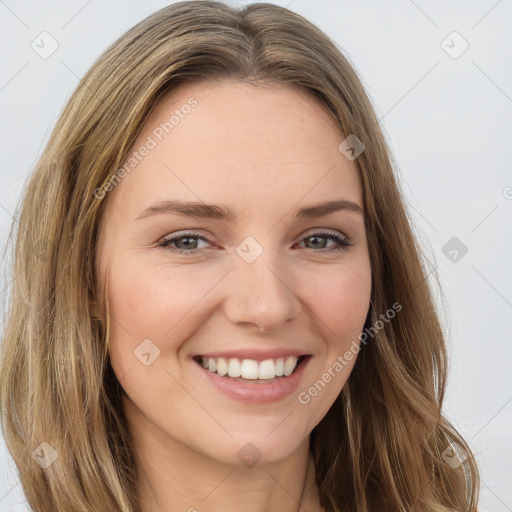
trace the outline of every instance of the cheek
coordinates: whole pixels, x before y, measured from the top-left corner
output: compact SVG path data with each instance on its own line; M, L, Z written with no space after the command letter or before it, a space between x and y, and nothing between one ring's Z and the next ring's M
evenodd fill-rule
M315 313L315 317L318 321L319 330L324 333L326 339L334 340L338 343L351 342L347 338L357 337L363 328L369 307L371 294L371 271L368 261L357 264L337 265L317 271L314 275L308 275L308 279L301 283L304 298L308 301L308 306Z
M195 272L190 267L182 268L135 264L127 259L118 258L115 268L111 268L109 286L110 338L110 361L116 376L130 399L140 407L148 417L155 413L154 404L148 397L152 397L158 402L159 414L172 416L172 403L183 398L181 387L173 381L171 374L179 381L183 378L182 368L172 357L199 326L199 315L206 313L201 307L207 292L218 280L203 273Z
M320 274L316 273L314 278L304 282L302 287L304 296L309 298L309 306L314 313L317 329L323 335L318 345L317 362L298 391L297 398L301 410L308 418L308 424L312 428L318 424L328 411L345 385L357 359L359 343L358 335L362 332L368 311L371 294L371 270L368 262L365 260L359 264L338 266L324 269Z
M190 331L198 326L192 325L197 317L197 312L206 304L205 297L207 293L219 281L219 276L211 272L196 272L189 265L173 266L133 264L120 258L110 273L109 292L111 324L111 340L112 356L121 357L122 352L130 355L143 340L148 339L152 340L162 352L169 349L175 350ZM169 344L174 341L176 346Z

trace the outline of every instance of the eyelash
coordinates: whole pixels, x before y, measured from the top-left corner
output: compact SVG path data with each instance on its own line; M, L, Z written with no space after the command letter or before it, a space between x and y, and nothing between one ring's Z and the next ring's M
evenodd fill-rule
M322 249L313 252L328 253L338 251L347 251L349 247L353 245L348 238L344 238L335 233L324 231L319 231L310 234L302 239L299 243L309 238L315 237L315 236L327 238L337 243L336 246L326 249ZM197 255L206 249L195 249L190 251L186 251L179 249L172 249L168 247L173 243L184 238L190 238L209 242L208 239L200 235L189 233L185 233L178 236L162 240L158 245L158 247L173 253L189 256Z

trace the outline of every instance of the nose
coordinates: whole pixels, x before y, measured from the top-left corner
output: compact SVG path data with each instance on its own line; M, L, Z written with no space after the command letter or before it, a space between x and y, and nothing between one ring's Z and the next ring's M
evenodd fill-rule
M278 257L275 252L267 249L251 264L236 255L228 286L228 296L224 302L224 312L228 319L235 324L251 324L259 327L260 332L265 333L277 329L280 325L297 317L302 309L301 302L296 293L297 283L294 283L290 270Z

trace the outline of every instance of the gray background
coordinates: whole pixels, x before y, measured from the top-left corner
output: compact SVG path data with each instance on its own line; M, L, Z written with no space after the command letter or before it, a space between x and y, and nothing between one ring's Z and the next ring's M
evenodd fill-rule
M465 436L478 457L482 479L481 510L499 512L512 511L512 385L510 333L512 329L512 293L511 248L512 176L510 171L512 134L511 1L434 1L418 0L368 1L288 0L274 2L300 13L326 31L346 53L361 76L375 106L399 168L399 178L421 242L432 270L438 272L449 309L441 311L449 343L451 366L445 413ZM31 1L0 0L0 106L1 110L0 145L0 243L3 250L25 179L30 173L64 105L86 70L110 43L141 19L172 1ZM0 436L0 510L10 512L27 510L15 468ZM30 47L44 30L51 34L60 46L45 60ZM0 294L6 295L10 280L4 260ZM456 262L449 242L455 236ZM468 248L461 258L461 244ZM460 56L466 40L469 46Z

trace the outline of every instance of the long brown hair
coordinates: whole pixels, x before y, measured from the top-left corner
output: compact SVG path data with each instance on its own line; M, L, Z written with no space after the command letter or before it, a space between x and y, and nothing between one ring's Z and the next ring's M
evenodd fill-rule
M95 258L99 228L108 197L98 199L95 190L104 186L125 160L131 146L159 98L180 83L227 79L294 86L321 100L345 135L354 134L366 147L356 160L363 189L372 276L371 306L364 328L372 328L393 303L403 307L393 320L385 323L359 353L353 372L333 406L311 434L311 447L321 501L327 511L476 511L478 493L478 472L472 453L459 433L441 414L446 378L445 341L427 279L427 273L394 173L391 158L372 106L354 69L333 42L321 30L290 10L271 4L252 4L239 10L215 1L185 1L163 8L136 25L109 47L87 72L61 114L23 195L13 253L13 275L1 348L0 389L3 434L9 451L16 464L27 501L36 512L80 511L139 511L133 447L121 405L121 389L108 360L109 315L101 306ZM444 454L458 452L460 463L454 464Z

